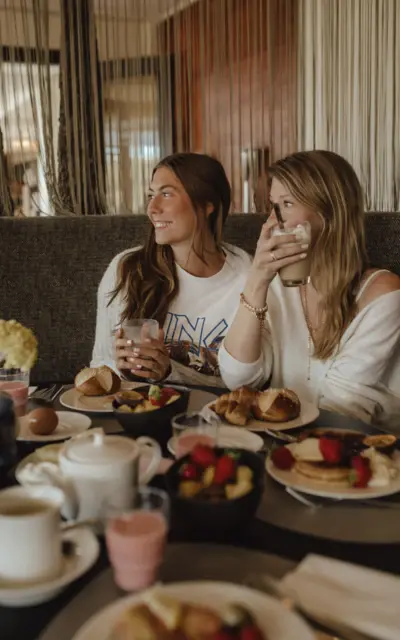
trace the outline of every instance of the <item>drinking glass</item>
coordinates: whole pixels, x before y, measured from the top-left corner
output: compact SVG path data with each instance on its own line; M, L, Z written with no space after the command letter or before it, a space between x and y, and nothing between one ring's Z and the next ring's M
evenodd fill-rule
M29 378L30 380L29 372L22 371L21 369L8 369L0 368L0 390L4 391L12 397L16 416L20 417L26 414L29 390Z
M311 257L309 253L306 258L301 259L297 262L285 266L280 269L279 273L282 283L285 287L295 287L306 284L310 281ZM298 242L301 241L305 244L309 244L311 240L311 228L309 223L306 221L303 223L299 224L294 228L288 228L282 229L278 227L274 228L272 232L272 236L295 235ZM289 246L294 243L290 242L286 245Z
M133 488L130 508L122 509L119 504L119 496L116 494L114 499L108 499L107 504L106 542L109 558L113 569L115 582L122 589L126 591L133 591L150 587L156 580L158 571L163 559L167 536L170 511L170 501L166 492L150 487Z
M124 332L124 338L132 341L136 344L141 344L147 338L158 339L159 333L159 324L157 320L153 319L131 319L122 323L122 328Z
M175 457L178 458L188 454L196 445L200 444L208 446L216 446L218 441L218 434L219 420L206 420L202 414L198 413L183 413L175 416L172 420L172 425L174 440Z

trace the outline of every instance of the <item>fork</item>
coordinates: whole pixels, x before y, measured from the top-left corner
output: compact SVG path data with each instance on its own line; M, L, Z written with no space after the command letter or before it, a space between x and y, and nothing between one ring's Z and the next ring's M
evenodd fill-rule
M47 403L51 403L55 400L57 396L62 390L62 386L58 385L59 384L55 384L50 387L38 390L33 393L30 397L31 400L37 400L42 401Z

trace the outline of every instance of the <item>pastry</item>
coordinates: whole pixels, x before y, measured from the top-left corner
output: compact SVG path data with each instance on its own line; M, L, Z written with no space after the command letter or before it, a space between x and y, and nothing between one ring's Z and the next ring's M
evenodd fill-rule
M111 369L105 365L97 368L91 368L87 367L81 370L75 377L75 388L84 395L89 396L97 396L113 394L119 390L121 386L121 381L118 375Z
M301 405L298 396L294 391L287 389L269 389L262 392L258 392L252 410L254 417L259 420L271 422L284 422L296 419L300 414Z
M231 424L238 426L245 426L250 418L252 417L252 407L258 392L256 390L246 387L242 387L229 393L221 395L211 408L219 416L225 419Z

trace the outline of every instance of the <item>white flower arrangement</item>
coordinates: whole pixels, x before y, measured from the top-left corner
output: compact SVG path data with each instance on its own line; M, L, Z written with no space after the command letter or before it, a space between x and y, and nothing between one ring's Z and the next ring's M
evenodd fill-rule
M6 369L14 368L18 368L24 371L30 371L36 362L38 349L38 342L32 331L21 324L14 320L7 321L0 319L0 362L2 367Z

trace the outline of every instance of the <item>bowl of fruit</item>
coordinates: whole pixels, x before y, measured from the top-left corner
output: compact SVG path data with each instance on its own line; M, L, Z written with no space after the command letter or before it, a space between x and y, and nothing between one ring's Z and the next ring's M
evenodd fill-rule
M263 458L258 454L244 449L224 449L199 444L187 455L176 461L167 472L165 477L166 487L171 499L173 512L187 525L203 537L219 538L234 537L248 524L258 508L263 491L265 474Z
M127 434L135 437L146 435L156 440L161 446L165 446L172 435L171 421L174 416L187 410L190 394L189 389L180 386L144 385L130 391L122 391L116 394L112 403L114 415Z

